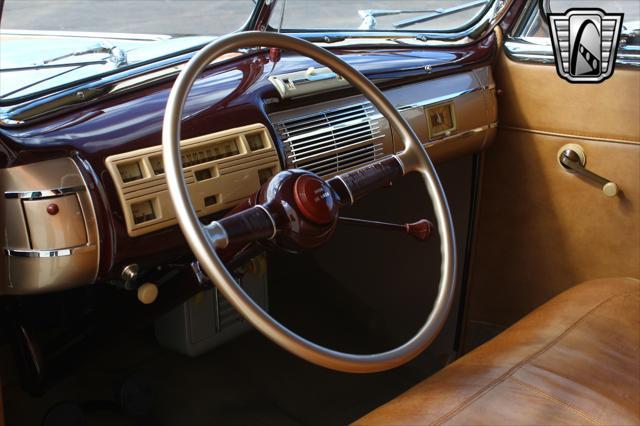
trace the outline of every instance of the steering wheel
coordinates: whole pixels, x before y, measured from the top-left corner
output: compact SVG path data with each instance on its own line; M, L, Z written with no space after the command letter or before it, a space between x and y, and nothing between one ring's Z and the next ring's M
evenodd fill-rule
M164 116L162 137L164 168L171 198L180 227L191 249L208 276L225 298L258 330L281 347L314 364L343 372L362 373L384 371L406 363L422 352L434 339L442 328L450 310L455 290L455 242L451 216L445 194L430 158L408 123L378 88L357 70L329 51L303 40L277 33L263 32L240 32L216 39L192 57L176 79L169 96ZM188 93L197 77L207 65L223 54L254 46L269 46L299 53L327 66L347 80L367 98L388 121L405 146L400 153L336 176L326 181L311 172L300 170L287 170L280 172L262 186L254 198L254 205L244 210L205 225L199 219L192 204L184 178L179 144L182 112ZM216 251L234 244L268 240L273 244L288 249L310 249L325 243L335 229L340 208L356 203L362 197L389 184L391 180L411 172L420 173L434 207L441 247L441 277L434 305L425 322L414 337L394 349L374 354L355 354L340 352L316 344L293 332L276 320L252 300L236 281Z

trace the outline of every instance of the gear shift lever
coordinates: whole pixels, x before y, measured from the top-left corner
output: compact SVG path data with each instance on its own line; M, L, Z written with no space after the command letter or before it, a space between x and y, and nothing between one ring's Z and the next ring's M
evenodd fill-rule
M344 217L339 217L339 223L356 226L404 231L409 235L421 241L425 241L428 240L434 227L432 223L426 219L422 219L414 223L398 224L377 221L373 221L361 219Z

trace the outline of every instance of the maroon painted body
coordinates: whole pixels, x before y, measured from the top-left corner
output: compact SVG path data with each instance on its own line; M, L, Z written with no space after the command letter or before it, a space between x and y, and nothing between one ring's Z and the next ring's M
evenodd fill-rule
M128 236L121 206L113 183L104 163L106 156L161 144L162 120L167 99L174 78L167 81L78 109L26 127L0 130L0 168L64 156L73 156L85 172L94 199L101 238L100 279L111 278L128 262L144 260L150 264L166 262L185 254L185 242L177 226L134 238ZM265 52L215 65L206 71L196 83L186 104L181 137L188 138L254 123L263 123L269 129L274 140L280 145L278 136L268 120L269 112L354 94L349 90L293 101L282 101L268 79L268 75L300 70L316 65L310 59L284 53L280 56ZM384 88L416 80L435 78L490 63L496 52L496 37L492 34L470 47L420 50L412 48L402 48L354 51L334 51ZM431 67L431 72L424 71L427 65Z

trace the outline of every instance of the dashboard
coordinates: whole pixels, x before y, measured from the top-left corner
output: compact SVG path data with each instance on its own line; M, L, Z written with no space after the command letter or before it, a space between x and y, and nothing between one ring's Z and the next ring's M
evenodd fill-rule
M161 157L161 124L167 97L174 77L16 128L1 128L0 185L0 220L5 224L0 265L0 295L44 293L118 278L131 262L148 268L184 256L186 245L178 227L168 193ZM219 217L248 198L269 178L285 168L305 168L325 178L350 170L402 150L402 143L387 122L364 97L353 92L345 81L307 59L284 53L277 61L265 52L212 66L198 80L185 107L181 146L184 174L194 208L204 221ZM496 92L490 66L497 42L492 34L472 47L433 51L402 49L336 52L379 85L412 126L435 163L483 150L494 138L498 118Z

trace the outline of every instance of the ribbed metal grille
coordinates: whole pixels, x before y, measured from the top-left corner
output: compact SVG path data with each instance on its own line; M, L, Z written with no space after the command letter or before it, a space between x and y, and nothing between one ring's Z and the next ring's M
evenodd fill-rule
M338 173L372 161L382 156L383 151L382 142L383 134L381 133L376 112L370 103L366 102L286 120L274 124L284 143L288 167L306 169L324 177L332 176Z

